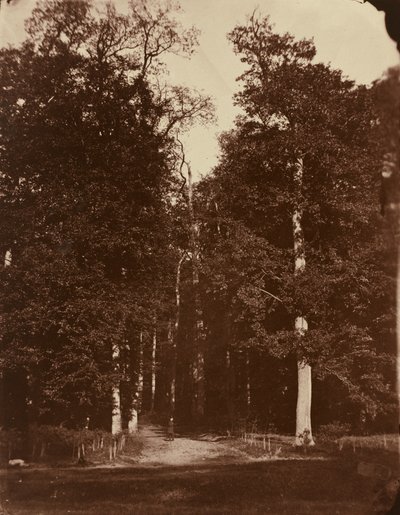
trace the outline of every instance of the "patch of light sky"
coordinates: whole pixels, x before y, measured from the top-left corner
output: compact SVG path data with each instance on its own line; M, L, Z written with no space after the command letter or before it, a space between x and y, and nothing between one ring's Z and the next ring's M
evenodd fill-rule
M191 60L175 57L168 58L171 82L192 87L213 97L216 108L217 122L209 127L194 126L183 138L188 158L197 177L207 174L218 161L218 133L231 128L238 111L234 106L232 96L240 88L236 79L243 70L239 58L235 56L225 35L236 25L245 22L246 16L258 8L260 13L269 15L278 32L289 32L298 38L313 38L317 49L317 61L331 63L332 67L342 69L345 75L359 83L367 84L380 77L387 68L398 63L398 55L394 44L388 37L384 27L383 14L378 12L368 3L364 4L351 0L181 0L183 24L187 26L194 25L201 31L199 48ZM0 12L0 39L3 44L20 42L24 36L23 21L29 14L36 0L14 0L14 4L3 6ZM127 0L115 0L118 10L126 11Z

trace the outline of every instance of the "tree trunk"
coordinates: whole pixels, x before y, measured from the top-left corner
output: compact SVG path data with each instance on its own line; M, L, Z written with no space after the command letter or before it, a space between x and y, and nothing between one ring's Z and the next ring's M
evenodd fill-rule
M194 216L193 199L193 188L191 168L188 165L188 200L190 231L190 242L192 258L192 282L194 302L194 316L195 316L193 341L194 345L193 370L194 397L192 407L192 415L194 420L198 421L202 419L204 415L205 405L205 383L204 360L204 334L203 317L199 286L199 253L198 234L199 228Z
M231 314L228 309L225 314L225 318L223 326L223 336L225 348L225 393L226 409L230 426L233 431L236 423L235 416L235 369L233 359L233 350L231 344Z
M157 331L155 323L154 324L152 340L152 350L151 373L151 404L150 409L152 413L155 407L155 403L156 381L156 362L157 340Z
M138 413L137 409L135 405L135 401L134 400L134 404L132 408L131 407L130 419L128 422L128 429L129 433L134 433L138 431Z
M185 253L180 258L177 266L175 288L175 308L176 306L174 327L172 330L172 325L170 322L169 334L172 350L171 376L170 391L170 413L172 417L175 411L176 401L176 378L177 356L177 343L179 330L180 318L180 278L182 265L185 259Z
M235 382L235 372L232 360L232 351L229 346L226 351L225 357L226 369L226 395L227 411L230 425L233 430L235 429L235 404L234 400Z
M298 356L297 363L298 385L296 416L296 430L295 445L314 445L312 434L311 417L312 385L311 367L305 362L303 358ZM302 224L303 209L302 204L303 164L303 159L299 158L296 163L294 173L294 184L296 200L293 215L294 266L294 274L298 275L304 272L306 264L305 255L305 245ZM295 321L295 333L298 338L302 338L308 329L308 325L306 319L302 316L298 316Z
M5 397L4 384L3 370L1 367L0 372L0 402L1 406L4 406ZM12 254L11 249L8 249L5 254L4 261L4 268L10 267L12 262ZM1 426L5 425L6 421L6 417L5 410L1 408L0 419L0 424ZM1 315L0 317L0 321L2 319Z
M398 429L400 435L400 238L398 238L397 245L397 250L398 254L397 261L397 289L396 296L397 318L397 349L396 372L397 399L398 407ZM397 205L398 213L398 220L400 220L400 207ZM400 441L399 443L399 452L400 450Z
M247 417L249 417L251 413L251 389L250 368L250 361L249 350L246 350L246 409Z
M195 421L199 421L204 417L205 409L205 383L204 360L204 348L202 340L197 339L195 347L195 357L193 367L194 393L193 406L193 417ZM196 326L196 334L202 334L203 330L203 322L197 321Z
M167 402L170 415L173 416L175 409L176 387L176 350L174 340L174 335L173 322L169 319L168 326L168 333L167 335L168 347L171 353L171 357L169 373L169 386L166 393L167 397Z
M296 445L301 445L305 444L310 445L314 445L311 428L311 412L312 390L312 384L311 367L304 361L297 361L298 379L298 392L296 414ZM297 317L295 321L295 329L298 337L302 337L309 327L304 317Z
M129 376L130 390L130 407L128 414L127 428L129 433L134 433L138 431L138 417L141 409L143 390L143 334L140 330L139 337L138 353L136 352L134 347L130 345L130 372Z
M113 435L120 433L122 430L122 424L121 401L121 395L120 386L119 382L113 386L112 393L113 406L112 419L112 431L111 431ZM119 359L120 355L118 346L114 346L113 351L113 361L115 369L119 369Z
M139 352L138 375L138 385L137 389L138 397L138 412L140 413L142 407L143 399L144 370L143 349L143 333L144 332L140 331L139 340Z

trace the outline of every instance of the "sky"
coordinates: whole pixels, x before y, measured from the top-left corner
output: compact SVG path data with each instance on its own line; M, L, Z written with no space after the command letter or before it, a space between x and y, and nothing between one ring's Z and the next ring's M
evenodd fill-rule
M313 38L317 49L316 61L331 63L332 67L342 69L345 75L359 83L367 84L380 77L387 68L398 63L399 58L394 43L387 37L382 14L369 4L353 0L179 0L182 8L182 22L188 26L195 25L201 32L198 50L191 60L175 57L168 61L171 82L195 88L212 97L216 108L217 122L208 127L194 127L183 138L188 158L197 177L207 174L218 161L218 134L231 128L238 111L233 105L232 95L241 87L236 78L240 75L242 68L239 58L235 56L226 36L237 24L244 23L247 15L258 9L260 13L269 15L278 32L290 32L297 38ZM23 21L29 14L37 0L15 0L8 6L4 0L0 12L0 44L17 44L24 39ZM126 11L127 0L115 0L118 9Z

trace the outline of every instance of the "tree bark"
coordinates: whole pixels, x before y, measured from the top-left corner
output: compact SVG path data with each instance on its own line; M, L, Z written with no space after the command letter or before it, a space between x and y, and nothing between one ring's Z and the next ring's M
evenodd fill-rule
M311 422L312 382L311 368L302 357L298 355L297 362L298 385L296 415L296 431L295 444L299 446L305 444L310 445L314 445ZM305 253L305 244L302 224L303 210L302 205L303 167L303 159L299 158L296 162L294 172L294 184L295 204L293 214L293 230L294 252L294 274L298 275L304 272L306 264ZM307 320L302 316L298 316L295 321L295 333L298 338L303 338L308 328Z

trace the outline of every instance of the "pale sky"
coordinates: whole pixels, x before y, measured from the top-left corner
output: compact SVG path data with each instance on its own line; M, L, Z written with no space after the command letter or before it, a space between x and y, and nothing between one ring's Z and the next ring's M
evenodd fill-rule
M388 37L384 27L383 14L376 11L369 3L363 4L354 0L181 0L184 25L194 25L201 30L200 45L196 54L191 60L174 58L169 61L171 81L193 87L213 97L216 107L217 123L207 128L195 127L184 138L187 155L197 176L207 174L217 162L218 149L217 136L221 131L231 128L237 112L233 106L232 96L239 86L236 80L242 69L239 58L234 55L226 35L236 24L244 23L246 16L258 8L261 13L269 15L278 32L289 32L298 38L314 38L317 51L317 61L330 62L333 67L342 69L346 75L360 83L368 83L380 77L387 68L398 63L398 55L394 44ZM18 43L24 38L23 20L28 16L37 0L14 0L14 4L8 5L3 0L0 15L0 40L2 45ZM128 0L115 0L117 7L124 11Z

